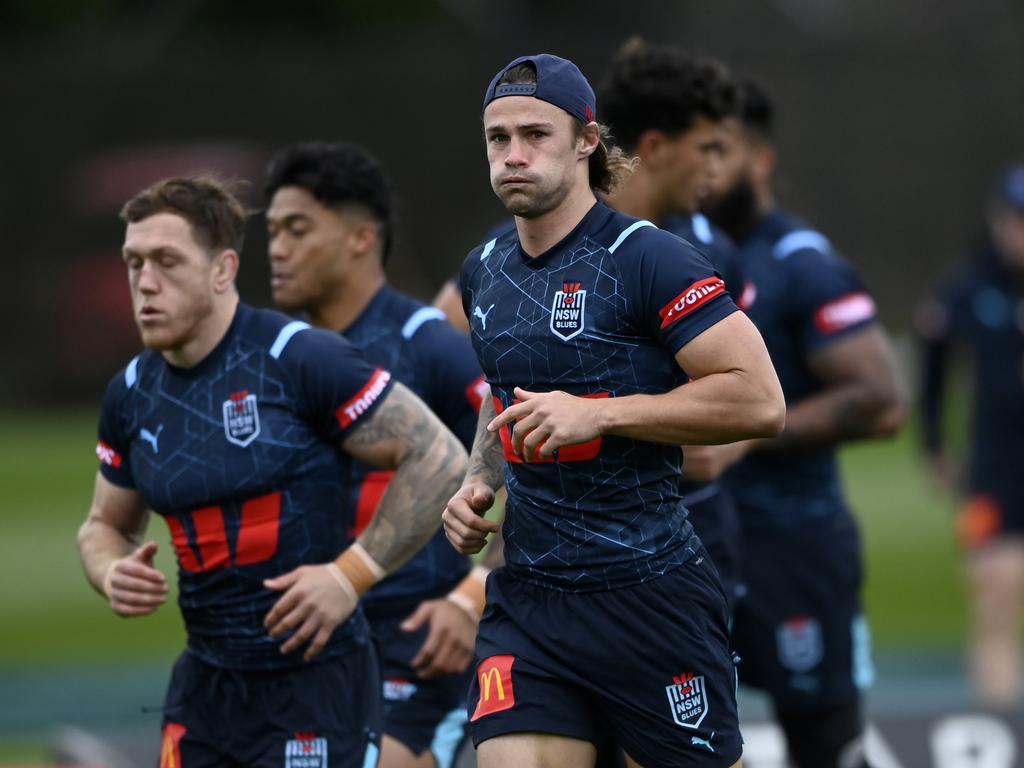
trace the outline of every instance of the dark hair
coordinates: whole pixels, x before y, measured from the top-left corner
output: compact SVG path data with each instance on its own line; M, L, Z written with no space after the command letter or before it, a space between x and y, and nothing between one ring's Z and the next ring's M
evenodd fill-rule
M608 127L599 124L600 138L597 148L588 158L589 182L591 187L605 193L609 193L623 181L632 171L634 166L631 158L627 157L619 147L610 146L610 135ZM536 66L531 62L527 61L509 69L501 77L498 84L512 84L537 83ZM578 138L582 133L584 125L577 117L569 115L573 122L574 138Z
M325 206L334 208L357 206L366 209L377 221L380 227L382 243L382 260L386 261L391 245L392 213L391 186L380 165L371 155L359 146L345 142L326 142L316 141L290 145L279 152L269 161L265 175L264 193L269 200L280 187L295 186L306 190Z
M211 176L196 176L192 177L174 177L162 180L135 195L125 203L120 212L120 218L127 223L136 223L159 213L171 213L179 215L190 223L197 241L215 250L230 248L240 252L242 248L248 211L228 188L227 184Z
M760 84L749 78L744 78L738 83L739 101L739 118L744 126L762 140L772 142L775 136L775 104L767 92Z
M603 117L608 123L617 143L629 152L634 151L643 132L654 129L673 137L690 129L698 116L718 121L737 112L737 88L722 65L712 60L695 59L676 47L651 44L636 36L624 43L613 58L608 72L601 86L599 98Z

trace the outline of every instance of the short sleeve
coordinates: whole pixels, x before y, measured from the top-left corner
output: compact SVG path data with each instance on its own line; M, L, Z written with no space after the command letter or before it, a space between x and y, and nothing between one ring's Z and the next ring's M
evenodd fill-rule
M792 282L791 297L798 326L807 349L819 348L872 324L878 319L876 305L853 266L834 253L804 248L788 256L783 262L795 277Z
M427 372L430 390L425 399L431 408L467 449L471 448L475 435L479 410L484 397L489 395L489 389L484 379L475 353L468 336L457 331L446 320L438 319L426 323L418 329L411 340L418 360Z
M659 341L673 354L706 330L737 310L726 290L725 282L704 255L680 238L652 227L643 227L624 241L617 260L637 325Z
M280 355L281 364L291 372L296 384L296 411L329 440L342 441L359 425L365 422L385 398L393 385L391 373L370 364L359 350L339 335L318 329L308 328L295 334Z
M98 438L95 451L100 463L99 471L106 480L120 487L136 488L130 465L130 439L124 428L125 418L124 407L127 391L123 375L119 375L110 382L104 395L98 429Z

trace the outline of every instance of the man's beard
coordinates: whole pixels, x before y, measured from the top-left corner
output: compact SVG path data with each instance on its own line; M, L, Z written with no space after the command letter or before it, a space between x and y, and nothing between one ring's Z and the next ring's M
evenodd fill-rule
M567 184L545 190L534 184L535 194L530 195L517 191L512 191L507 197L498 192L499 197L509 212L515 216L528 219L539 217L557 208L568 196L571 187Z
M738 242L744 239L756 226L758 218L756 194L750 179L744 177L720 197L713 198L704 205L703 210L710 220Z

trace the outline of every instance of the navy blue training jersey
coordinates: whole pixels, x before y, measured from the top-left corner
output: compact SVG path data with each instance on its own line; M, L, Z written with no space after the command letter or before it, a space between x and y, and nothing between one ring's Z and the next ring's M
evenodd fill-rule
M876 322L875 305L854 268L837 253L825 237L792 216L777 209L768 214L738 248L748 282L744 308L763 336L789 405L824 389L806 365L809 356L815 351ZM777 453L752 453L726 474L726 483L734 496L744 528L789 526L848 512L842 493L835 447L818 447L812 450Z
M967 266L948 280L934 300L919 314L919 329L925 342L925 363L921 397L924 414L923 431L927 448L935 453L942 448L942 397L947 349L952 342L968 346L974 358L974 375L969 489L970 493L1001 492L1024 506L1024 482L1020 470L1020 441L1024 431L1024 279L1010 270L989 244Z
M226 336L206 358L188 370L172 366L156 351L145 351L108 385L103 404L97 452L103 477L117 485L138 490L147 506L163 517L169 526L179 565L179 603L185 622L190 650L208 663L225 668L268 669L301 664L301 651L285 657L263 627L263 619L280 595L263 588L262 580L286 573L301 565L331 562L352 541L348 529L350 460L339 446L353 428L367 418L390 389L390 372L370 366L354 347L334 333L316 330L278 313L240 304ZM366 641L367 629L360 611L335 631L322 655L335 657Z
M381 288L364 310L343 334L369 361L388 370L394 378L416 393L469 450L473 444L481 399L490 396L468 337L454 329L446 320L443 312L385 286ZM440 528L434 538L398 571L373 588L363 599L368 611L385 602L439 594L446 585L454 585L469 571L470 560L453 549ZM359 533L372 517L393 473L374 469L359 462L353 462L352 507L356 511L355 532Z
M615 212L598 202L567 237L540 256L531 258L522 251L515 229L469 253L461 275L463 303L471 324L471 337L499 413L514 402L514 387L539 392L561 390L590 399L667 392L687 380L673 357L680 348L736 309L707 260L689 244L647 222ZM679 493L681 450L677 447L611 436L560 448L558 461L525 463L511 451L511 427L504 427L500 435L505 448L508 499L503 530L507 568L517 577L566 590L600 590L637 583L659 576L688 560L696 541Z

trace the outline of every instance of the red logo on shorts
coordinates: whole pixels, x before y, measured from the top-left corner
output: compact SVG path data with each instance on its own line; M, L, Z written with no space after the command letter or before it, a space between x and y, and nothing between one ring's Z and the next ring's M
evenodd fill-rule
M169 722L164 726L159 768L182 768L180 741L187 731L185 726L177 723Z
M481 717L512 708L515 704L513 684L511 672L515 657L511 655L496 655L486 659L478 666L477 671L479 687L479 701L471 721L475 721Z
M96 454L100 461L115 468L120 468L122 462L122 458L120 454L108 444L100 439L96 447Z

